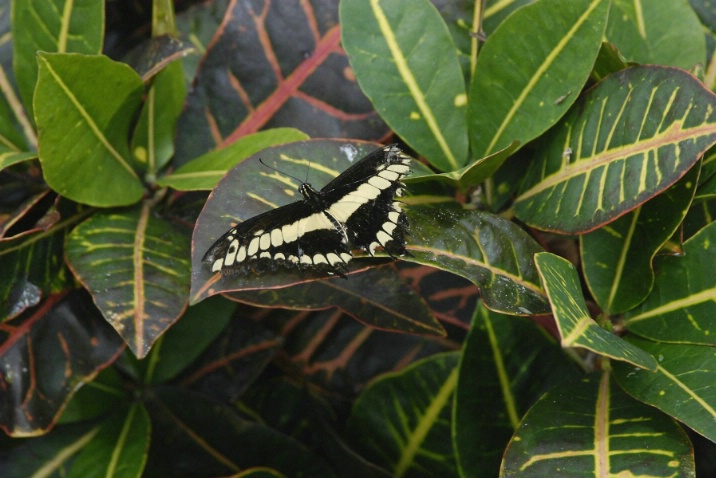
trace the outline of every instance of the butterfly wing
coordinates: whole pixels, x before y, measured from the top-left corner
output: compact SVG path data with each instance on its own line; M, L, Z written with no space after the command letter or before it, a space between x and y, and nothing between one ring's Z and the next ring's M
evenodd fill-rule
M322 189L327 213L345 226L349 242L353 248L362 249L373 255L377 247L383 247L388 254L394 257L405 255L405 236L408 222L399 202L394 197L402 195L404 184L400 181L410 170L410 157L406 155L395 145L390 145L373 152L352 166Z

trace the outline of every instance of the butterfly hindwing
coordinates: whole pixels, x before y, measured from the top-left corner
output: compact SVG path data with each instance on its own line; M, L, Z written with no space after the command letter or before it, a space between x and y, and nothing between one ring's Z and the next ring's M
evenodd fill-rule
M405 254L405 237L407 222L400 205L394 198L402 193L404 186L400 180L409 170L410 157L406 156L394 144L372 152L330 182L319 192L304 182L299 190L305 198L301 201L277 208L249 219L230 229L204 254L203 261L211 265L211 271L225 274L254 272L259 273L283 267L314 268L343 276L347 264L352 258L351 249L364 249L372 255L377 247L383 247L392 257Z

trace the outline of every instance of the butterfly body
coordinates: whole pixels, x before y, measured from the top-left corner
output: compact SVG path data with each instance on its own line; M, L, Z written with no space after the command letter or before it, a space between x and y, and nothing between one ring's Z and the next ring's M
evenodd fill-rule
M374 151L354 164L319 191L306 182L299 187L303 200L280 207L249 219L235 226L216 241L203 257L203 261L210 265L213 272L228 274L256 272L260 273L280 267L322 270L343 276L354 249L361 249L372 255L379 246L393 257L405 254L405 232L408 224L400 204L394 197L401 195L404 187L401 180L410 170L410 159L394 144Z

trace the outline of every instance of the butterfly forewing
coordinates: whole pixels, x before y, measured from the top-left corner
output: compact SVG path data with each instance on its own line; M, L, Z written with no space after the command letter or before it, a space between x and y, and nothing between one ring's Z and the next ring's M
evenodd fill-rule
M397 146L390 145L370 153L318 191L307 184L302 185L303 200L258 215L233 227L212 246L202 259L210 265L212 271L225 274L254 272L259 273L283 267L313 268L341 275L352 258L351 249L363 249L372 255L379 246L392 256L405 255L405 237L407 222L400 203L394 199L401 194L404 187L400 179L408 173L411 158L403 154Z

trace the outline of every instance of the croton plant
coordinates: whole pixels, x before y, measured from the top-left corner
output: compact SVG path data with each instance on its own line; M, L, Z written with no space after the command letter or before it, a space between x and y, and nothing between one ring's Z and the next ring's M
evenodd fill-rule
M204 477L225 476L382 477L709 476L716 472L716 159L716 8L710 0L432 0L208 0L204 1L0 0L0 428L0 477ZM407 219L405 255L356 250L344 275L304 267L218 272L201 260L219 235L247 219L301 199L297 188L306 181L319 190L369 152L393 142L414 159L399 204Z

